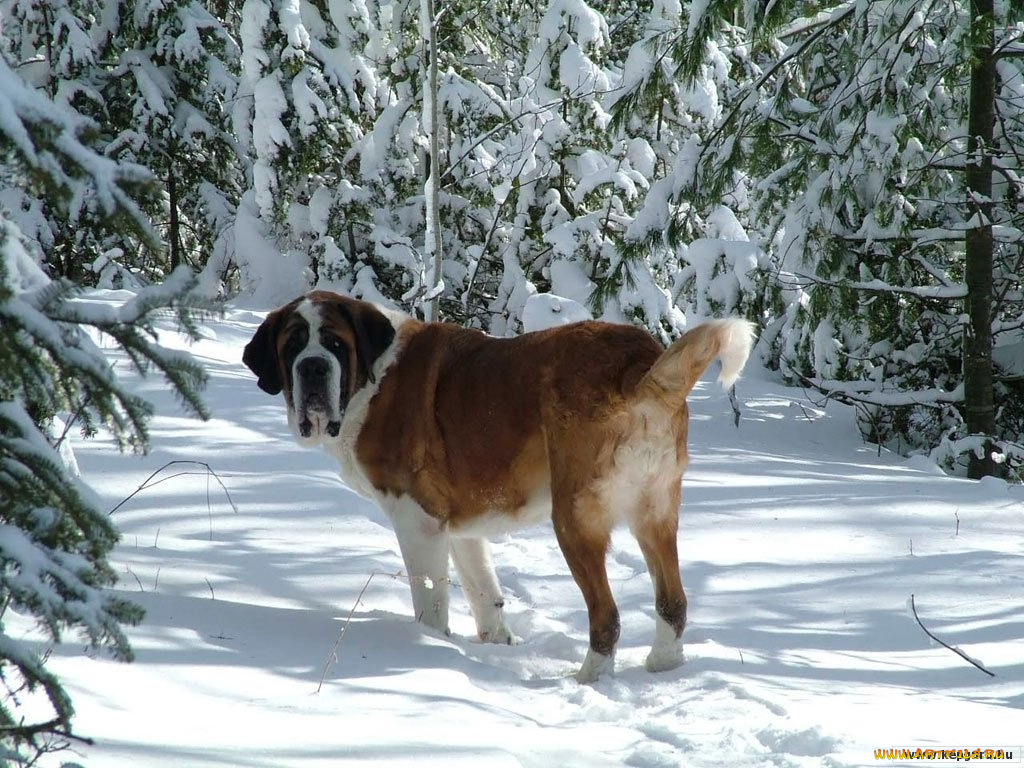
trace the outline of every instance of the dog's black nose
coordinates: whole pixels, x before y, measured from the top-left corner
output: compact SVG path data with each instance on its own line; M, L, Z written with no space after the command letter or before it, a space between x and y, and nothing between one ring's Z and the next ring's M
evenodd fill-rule
M320 357L308 357L300 362L297 369L300 376L305 379L322 379L326 378L329 372L329 365L327 361Z

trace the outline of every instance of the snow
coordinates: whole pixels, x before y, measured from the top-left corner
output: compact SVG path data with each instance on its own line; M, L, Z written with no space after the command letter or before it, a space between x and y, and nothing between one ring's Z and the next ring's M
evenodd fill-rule
M266 223L260 219L254 193L250 192L245 194L238 209L234 233L236 258L247 267L246 273L251 277L250 283L242 287L251 295L251 301L256 305L281 304L293 297L306 286L308 277L303 259L297 256L283 254L271 244L266 229Z
M310 42L310 35L301 22L300 5L299 0L283 0L278 11L279 23L288 40L289 45L297 52L308 49Z
M590 311L583 305L571 299L550 293L531 294L527 299L523 311L523 323L524 331L531 332L592 319Z
M146 607L146 621L128 630L137 658L131 665L85 656L74 641L56 648L48 664L67 683L76 707L75 730L96 745L73 744L74 758L96 767L301 768L350 765L579 767L860 766L874 763L874 749L899 745L1017 746L1024 731L1024 609L1019 598L1024 587L1024 488L947 477L923 456L907 462L857 442L854 410L835 402L815 405L750 362L736 392L744 414L738 429L712 369L690 396L690 467L685 480L680 535L681 567L690 602L684 667L655 675L642 668L655 628L650 582L642 555L628 532L617 534L607 562L623 623L616 675L584 687L572 680L587 646L586 611L547 524L495 540L494 553L511 629L523 642L513 646L480 645L462 591L452 587L452 637L415 623L396 539L381 512L343 486L329 456L299 448L289 436L282 403L261 393L239 358L264 313L231 306L190 350L210 371L208 423L185 418L162 381L127 377L134 390L157 404L149 456L121 457L106 440L75 441L80 470L110 510L168 461L207 462L217 477L196 465L170 466L112 515L124 536L111 561L121 578L118 594ZM997 676L989 678L946 649L933 645L905 611L911 593L922 621L937 637L985 664ZM32 635L29 622L7 612L4 623L11 636ZM183 349L184 342L164 328L161 343ZM128 368L107 342L110 362ZM43 759L47 767L70 757L67 753ZM110 293L88 299L115 303Z
M605 19L597 12L582 0L557 0L550 4L541 23L539 34L540 39L547 41L558 39L563 32L563 16L571 20L574 34L581 45L600 48L607 43L608 29Z
M245 0L242 10L240 27L242 67L247 79L251 82L256 82L270 62L269 57L263 47L264 31L269 23L270 11L269 5L259 0Z
M299 132L305 139L316 133L318 124L329 117L329 111L327 106L311 86L310 81L310 74L309 70L303 70L293 80L291 85L292 95L292 100L299 118Z
M5 212L0 209L0 246L0 259L4 260L2 272L12 291L19 294L42 289L51 281L27 251L19 230L6 216Z
M708 0L690 0L688 11L687 34L687 38L691 40L695 39L697 31L707 10Z
M255 116L253 124L253 139L256 151L269 158L273 158L281 147L289 147L292 143L281 117L288 111L288 104L278 74L275 72L264 77L255 82L254 90L255 106Z

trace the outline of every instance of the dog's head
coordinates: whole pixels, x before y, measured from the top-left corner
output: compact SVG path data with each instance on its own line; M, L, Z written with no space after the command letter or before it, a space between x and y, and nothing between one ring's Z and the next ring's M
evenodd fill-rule
M283 391L288 411L288 421L297 438L304 441L319 442L338 435L349 401L358 389L375 381L374 364L395 339L395 326L386 314L372 304L324 291L313 291L269 314L244 350L243 361L258 377L258 386L273 396Z

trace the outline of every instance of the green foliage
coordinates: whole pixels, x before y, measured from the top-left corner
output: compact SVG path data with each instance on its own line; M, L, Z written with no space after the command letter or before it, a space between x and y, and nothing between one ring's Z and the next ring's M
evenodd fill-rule
M150 405L121 386L104 354L95 346L93 334L112 339L139 373L161 372L191 412L206 416L199 394L206 375L191 358L165 350L156 343L155 318L173 311L185 333L195 337L201 305L194 296L195 281L185 268L170 274L162 284L139 291L134 299L115 309L77 301L80 290L68 279L51 280L39 266L40 260L60 272L52 258L68 241L27 236L0 207L0 685L0 755L5 763L30 763L72 738L73 703L59 679L45 668L45 652L5 630L12 611L35 620L46 642L57 643L72 633L91 648L109 651L117 659L130 660L132 653L122 626L141 620L141 609L106 590L116 579L107 559L118 534L94 495L78 477L66 438L69 430L77 427L87 436L105 428L122 448L145 449ZM56 231L73 233L83 248L122 237L155 251L159 237L144 212L153 178L141 165L119 162L95 150L102 137L93 122L18 78L0 57L1 147L0 180L28 182L13 197L22 213L44 210L31 204L32 194L52 196L54 203L45 209ZM38 7L26 1L18 6L27 24ZM32 711L50 713L28 721L21 708L32 701Z
M725 201L737 184L747 192L747 228L768 250L778 288L767 290L771 362L796 383L814 383L830 395L859 405L868 437L904 450L927 449L963 433L955 396L962 377L958 362L964 272L962 234L968 225L964 174L970 57L968 3L955 0L888 0L876 3L808 3L795 1L743 6L743 29L733 28L742 10L733 3L712 1L657 48L687 82L702 83L709 51L732 54L734 91L718 119L705 131L691 168L669 200L679 211L701 210ZM996 343L1015 341L1021 333L1022 297L1020 284L1022 157L1018 148L1024 125L1020 59L1015 56L1001 59L994 158L1000 170L994 212L998 242L995 280L1004 287L997 298ZM1019 45L1024 35L1020 10L1006 5L996 23L997 48ZM633 110L660 111L665 89L642 86L623 103ZM1001 400L1001 436L1014 440L1021 405ZM666 81L656 72L650 83Z
M72 734L73 703L59 679L44 667L45 654L7 634L1 617L9 610L34 618L49 642L60 642L72 631L91 648L108 650L116 659L131 660L132 652L121 625L137 623L143 616L140 607L105 590L117 580L107 558L119 537L111 521L68 462L67 432L75 425L87 436L104 427L122 447L145 450L150 405L123 388L87 330L113 339L140 373L159 370L196 415L207 416L198 393L206 377L194 360L162 349L155 342L154 319L170 310L178 314L184 332L195 336L196 304L191 295L195 282L184 270L116 310L76 302L77 289L65 282L51 283L39 272L15 226L0 216L0 604L0 680L7 690L0 698L0 744L14 763L31 762L36 754L60 747ZM49 704L50 716L27 722L19 711L23 703L41 698Z

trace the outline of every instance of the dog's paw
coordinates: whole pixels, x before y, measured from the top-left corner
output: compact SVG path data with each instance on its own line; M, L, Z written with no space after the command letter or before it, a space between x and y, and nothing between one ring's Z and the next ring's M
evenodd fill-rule
M678 668L685 663L685 658L683 653L682 644L669 644L653 648L647 657L645 664L645 669L649 672L663 672Z
M592 649L589 649L583 664L576 676L576 680L582 684L595 684L601 675L611 675L614 671L614 655L607 656L596 652Z
M426 627L446 637L450 637L452 633L448 624L447 614L443 615L438 611L428 611L420 614L416 617L417 621Z
M513 645L520 643L520 639L515 636L503 622L501 624L493 628L478 630L478 639L482 643Z

